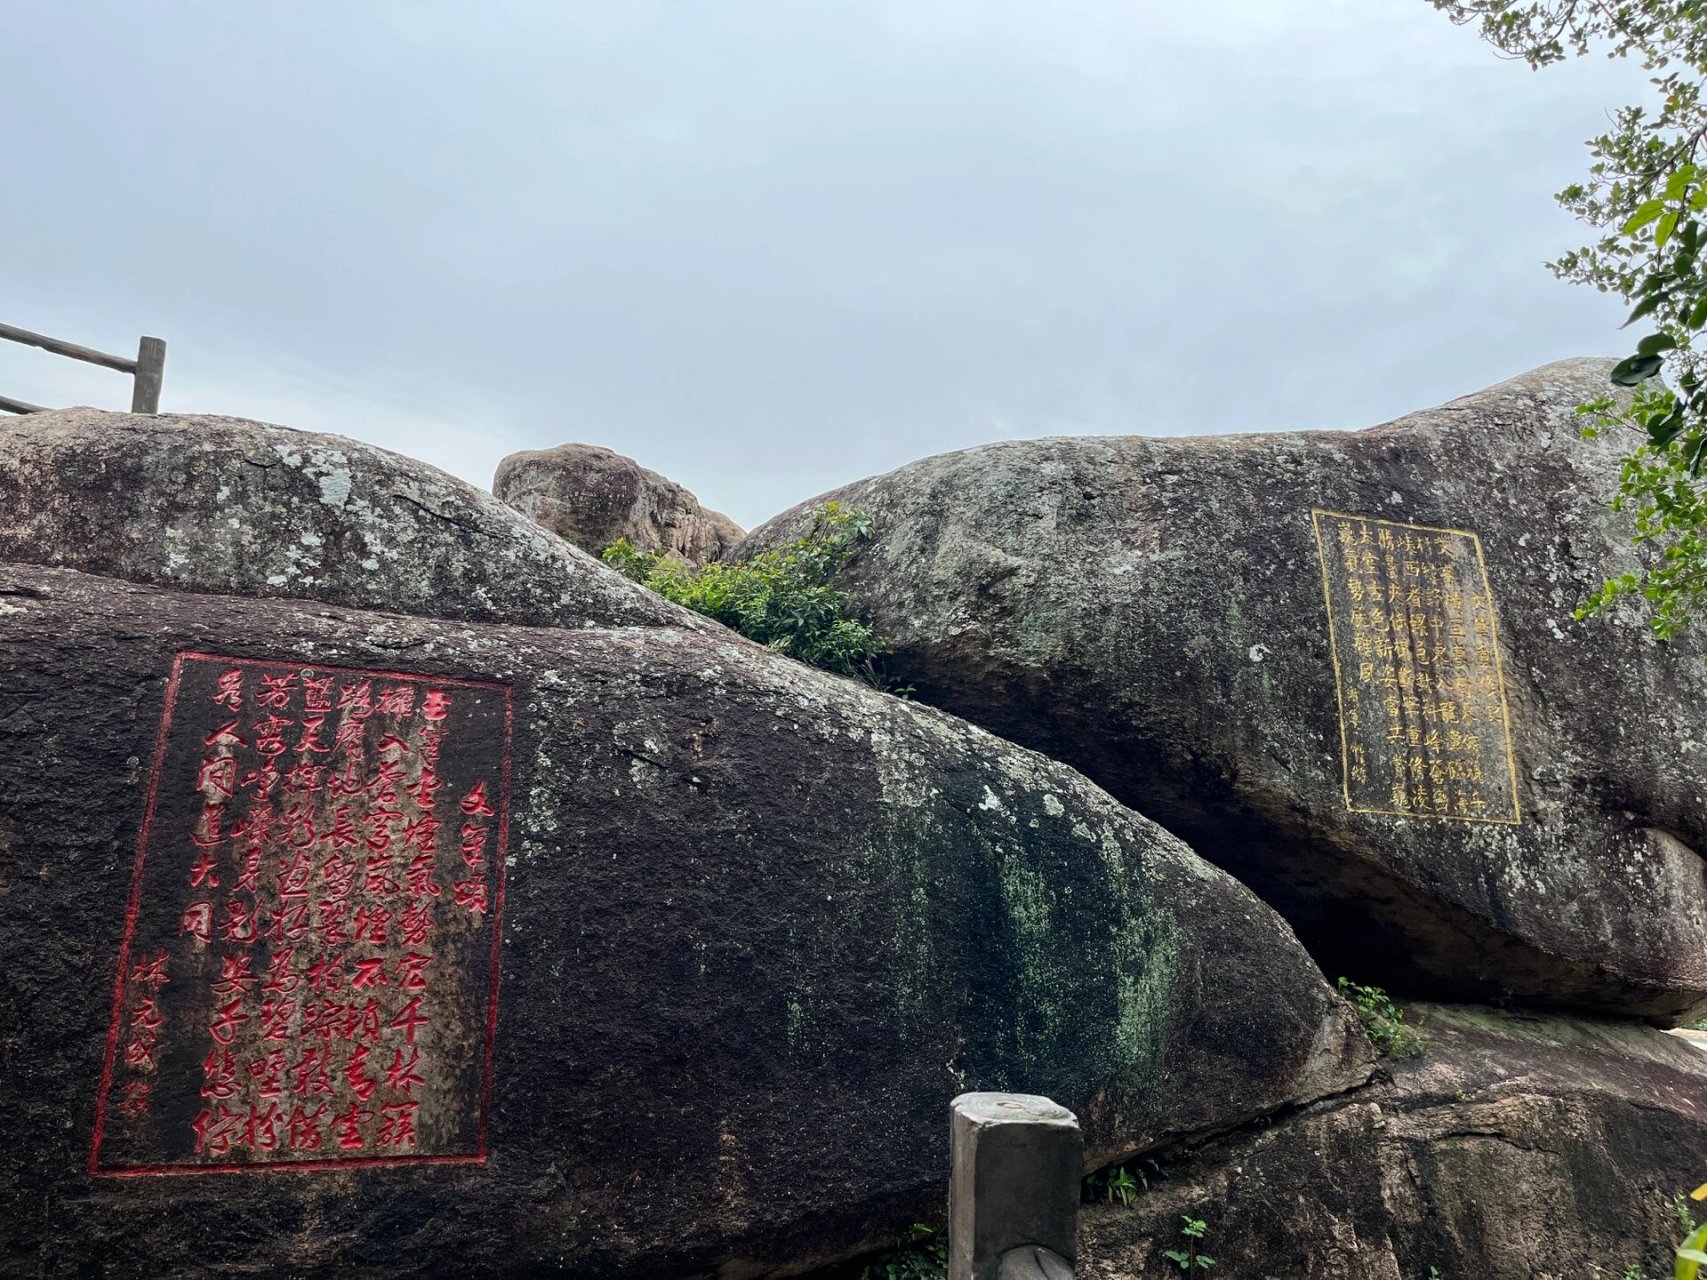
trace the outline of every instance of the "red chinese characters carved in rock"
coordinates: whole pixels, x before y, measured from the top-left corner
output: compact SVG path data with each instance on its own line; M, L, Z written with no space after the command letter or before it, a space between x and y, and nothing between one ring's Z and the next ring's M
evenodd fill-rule
M489 681L183 653L171 674L121 951L90 1161L91 1172L117 1175L216 1172L370 1162L482 1160L485 1154L492 1042L496 1027L511 711L510 689Z

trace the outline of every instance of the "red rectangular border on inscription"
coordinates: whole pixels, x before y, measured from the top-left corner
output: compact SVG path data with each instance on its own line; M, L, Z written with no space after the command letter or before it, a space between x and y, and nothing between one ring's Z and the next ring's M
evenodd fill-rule
M498 1013L502 919L505 895L505 856L508 840L512 732L513 728L513 698L510 686L494 681L445 676L414 672L386 671L329 664L308 660L279 660L246 658L184 650L175 656L166 688L165 704L156 738L154 758L137 846L133 875L114 985L112 1014L107 1037L101 1081L97 1098L88 1167L90 1175L105 1177L161 1176L270 1171L291 1171L302 1172L411 1164L484 1164L487 1158L493 1075L493 1065ZM168 763L169 748L182 749L172 734L175 713L179 711L179 698L188 672L198 663L215 664L229 672L258 672L263 671L303 673L305 684L310 673L361 682L383 681L415 687L430 686L432 690L480 690L496 696L501 702L501 724L493 723L486 727L486 733L497 740L498 793L495 825L487 829L495 838L495 846L491 854L490 906L485 897L488 881L481 877L474 891L478 895L479 907L470 910L489 917L479 923L491 930L489 962L484 984L484 1027L474 1024L480 1033L478 1046L471 1044L474 1031L470 1031L465 1044L475 1050L476 1058L472 1064L464 1064L467 1088L461 1091L466 1095L475 1089L473 1070L478 1069L478 1090L476 1128L472 1149L446 1153L379 1155L356 1153L340 1158L317 1157L311 1158L274 1158L224 1162L209 1159L199 1163L188 1159L147 1161L135 1159L121 1163L103 1164L103 1143L109 1147L109 1105L112 1101L115 1074L120 1065L120 1043L125 1037L124 1016L128 1005L133 1006L131 1024L134 1037L137 1025L147 1026L149 1037L158 1037L164 1022L160 1006L145 991L139 1005L135 985L131 983L133 952L137 940L139 920L143 917L145 873L152 870L149 860L151 842L155 837L161 800L161 783ZM417 785L424 785L428 780L425 775L432 772L431 788L427 792L429 799L418 801L431 810L431 790L444 784L437 776L437 737L441 736L434 733L433 764L421 766L423 776L417 779ZM476 860L468 861L468 825L465 819L463 855L471 868L479 864L478 856L484 849L484 835L475 850ZM481 796L477 814L492 816L489 804L483 797L489 793L482 790L469 794ZM427 958L412 955L409 959L422 961L415 971L407 975L414 979L426 968ZM415 1022L405 1026L412 1057L415 1040ZM276 1145L267 1145L264 1149L269 1153L284 1147L282 1140L275 1139ZM302 734L302 743L308 743L313 737L312 730ZM360 1075L360 1067L346 1074L353 1080ZM250 1075L260 1076L253 1061L250 1065ZM194 673L191 685L205 678L199 673ZM154 935L157 940L160 936L158 921L154 921ZM153 1052L154 1042L151 1038L144 1052ZM400 740L393 738L389 744L402 749ZM461 811L465 814L472 812L466 800ZM463 905L461 897L462 885L457 885L459 905ZM361 941L359 913L356 940ZM152 995L160 996L161 988L157 983ZM369 963L377 970L380 961L370 959ZM410 990L426 991L424 986L410 986ZM429 720L434 717L429 709L422 712ZM362 1082L371 1090L374 1084L363 1078ZM354 748L356 759L360 759L360 746ZM239 703L235 699L228 704L235 710ZM173 1061L181 1062L184 1056L181 1051ZM356 730L358 737L365 729L358 724ZM122 1119L127 1114L121 1106L118 1113ZM258 1151L264 1147L252 1143L251 1149ZM243 972L247 975L248 961L243 961ZM227 675L228 680L238 681L237 675ZM211 734L205 741L210 744L216 740ZM434 886L430 891L436 896L440 890ZM314 1146L317 1151L321 1144L317 1137ZM390 1024L394 1027L405 1025L400 1021ZM191 726L199 735L200 729L191 722ZM449 706L449 699L441 699L443 705ZM371 1012L374 1002L370 1000L367 1007ZM366 1051L358 1050L365 1062ZM419 1018L420 1025L426 1025L426 1019ZM209 1097L204 1085L202 1097ZM353 710L345 720L358 714ZM428 839L428 844L437 839L435 835ZM330 1056L330 1047L325 1050L326 1057ZM370 867L369 880L375 875ZM266 766L271 769L272 762L267 760ZM202 1150L198 1136L198 1153ZM299 744L299 751L308 749ZM417 1011L421 1001L416 999ZM353 1011L355 1007L353 1003L348 1007ZM147 1005L146 1013L140 1005ZM411 1110L407 1114L413 1116L415 1111ZM345 1038L350 1038L347 1028ZM233 763L221 760L221 764ZM364 1100L370 1095L363 1093ZM185 920L190 918L186 911Z

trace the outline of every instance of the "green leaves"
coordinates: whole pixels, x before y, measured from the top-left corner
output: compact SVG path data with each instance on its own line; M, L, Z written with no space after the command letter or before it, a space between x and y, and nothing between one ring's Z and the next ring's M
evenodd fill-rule
M1124 1207L1129 1207L1141 1190L1148 1191L1152 1176L1159 1179L1167 1176L1154 1158L1145 1158L1123 1165L1111 1166L1088 1175L1083 1179L1082 1192L1088 1198L1094 1198L1099 1194L1110 1203L1118 1203Z
M1663 359L1657 355L1636 355L1622 361L1614 367L1610 375L1612 383L1622 386L1634 386L1641 382L1658 374L1663 366Z
M1707 359L1693 349L1696 334L1707 331L1707 280L1697 265L1707 245L1707 166L1695 160L1707 135L1707 6L1675 0L1623 0L1612 6L1577 0L1432 0L1456 22L1474 22L1493 45L1538 67L1594 48L1639 58L1652 74L1653 104L1617 108L1610 129L1592 140L1588 177L1561 190L1560 204L1595 230L1593 243L1559 256L1550 266L1559 277L1621 296L1630 304L1626 327L1645 320L1652 331L1610 374L1613 385L1635 390L1628 408L1597 401L1585 434L1603 436L1615 428L1637 427L1644 442L1623 457L1614 509L1632 520L1637 564L1610 576L1577 610L1584 619L1627 599L1647 606L1654 635L1667 640L1698 621L1707 607Z
M1694 203L1689 192L1697 173L1696 166L1686 163L1665 178L1662 194L1642 201L1622 225L1619 232L1626 237L1636 237L1652 223L1655 227L1652 238L1656 248L1663 248L1672 237L1685 213L1704 206Z
M948 1257L947 1245L936 1230L926 1224L915 1223L899 1234L894 1248L883 1254L861 1271L859 1280L942 1280L946 1274Z
M1683 414L1681 406L1670 413L1651 421L1645 426L1651 447L1657 450L1666 450L1682 432L1684 428Z
M1417 1031L1405 1022L1404 1015L1382 988L1357 984L1342 976L1336 982L1341 996L1351 1002L1365 1032L1381 1056L1393 1060L1403 1060L1421 1055L1427 1043Z
M1183 1225L1179 1234L1185 1239L1186 1245L1184 1249L1165 1250L1161 1255L1183 1271L1206 1270L1214 1266L1215 1259L1198 1252L1198 1243L1206 1233L1206 1221L1182 1215Z
M1120 1167L1111 1171L1104 1184L1105 1193L1110 1202L1118 1201L1123 1207L1129 1207L1138 1191L1138 1182L1126 1168Z
M903 696L910 692L884 674L880 660L888 647L868 621L860 617L852 597L835 584L841 569L872 532L872 521L865 512L831 501L815 513L811 530L804 538L756 555L744 563L693 566L681 560L636 550L624 540L603 551L602 559L610 566L678 604L688 607L786 656Z
M1621 234L1628 236L1633 235L1660 218L1665 212L1665 202L1659 199L1652 199L1641 204L1621 228Z
M1665 293L1655 292L1643 298L1629 316L1622 327L1626 327L1638 320L1652 313L1667 300Z
M1600 425L1629 424L1642 429L1647 441L1623 459L1613 509L1634 518L1634 542L1648 551L1638 566L1610 577L1576 609L1578 619L1591 617L1626 599L1646 603L1654 636L1669 640L1697 622L1707 605L1707 431L1707 378L1690 366L1678 373L1676 393L1651 382L1640 388L1627 412L1611 407L1601 410Z
M1702 1264L1707 1262L1707 1224L1691 1233L1677 1250L1674 1271L1675 1280L1697 1280Z
M1696 163L1707 132L1707 5L1679 0L1621 0L1612 6L1581 0L1431 0L1456 23L1474 24L1493 46L1538 67L1595 49L1639 59L1651 71L1652 104L1617 107L1608 130L1592 140L1587 178L1563 187L1558 202L1594 230L1592 243L1560 255L1550 266L1558 277L1623 297L1630 306L1626 327L1645 320L1651 331L1611 373L1612 384L1635 391L1627 409L1605 399L1589 408L1588 436L1634 426L1643 442L1623 457L1614 509L1632 519L1638 563L1611 576L1577 610L1584 619L1627 599L1647 606L1654 635L1673 638L1707 611L1707 356L1692 349L1696 334L1707 331L1707 279L1697 267L1707 245L1707 163Z

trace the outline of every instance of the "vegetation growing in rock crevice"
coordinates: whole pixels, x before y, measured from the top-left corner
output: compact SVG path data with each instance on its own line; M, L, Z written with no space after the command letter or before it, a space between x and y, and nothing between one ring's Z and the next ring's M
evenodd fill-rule
M1685 1238L1675 1251L1677 1261L1674 1270L1677 1280L1698 1280L1703 1265L1707 1263L1707 1224L1697 1223L1688 1201L1680 1195L1675 1198L1675 1210ZM1707 1183L1692 1191L1689 1198L1698 1202L1707 1199Z
M1201 1219L1194 1219L1187 1215L1181 1215L1184 1223L1180 1231L1182 1248L1164 1250L1162 1256L1175 1265L1179 1270L1187 1272L1211 1268L1214 1264L1214 1259L1199 1252L1199 1246L1207 1230L1207 1223Z
M1404 1014L1382 988L1354 983L1342 976L1337 983L1339 993L1353 1005L1363 1029L1381 1056L1391 1060L1403 1060L1421 1055L1427 1043L1417 1030L1404 1021Z
M1088 1201L1100 1199L1129 1208L1140 1191L1149 1191L1152 1179L1161 1179L1167 1176L1155 1158L1146 1157L1123 1164L1110 1166L1085 1176L1081 1185L1081 1200Z
M881 662L888 645L858 608L851 595L836 585L837 574L872 532L872 520L865 512L831 501L816 510L810 532L795 541L764 551L741 563L711 563L699 568L670 555L640 551L623 538L602 552L603 561L623 575L786 656L903 696L910 692L889 675Z
M946 1275L948 1258L947 1244L942 1234L926 1224L914 1223L900 1234L894 1248L882 1254L861 1271L859 1280L941 1280Z

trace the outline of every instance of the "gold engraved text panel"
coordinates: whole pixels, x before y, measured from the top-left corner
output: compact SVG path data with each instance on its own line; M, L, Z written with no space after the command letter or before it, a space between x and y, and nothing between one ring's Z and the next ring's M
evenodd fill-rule
M1421 818L1520 823L1510 725L1495 615L1479 539L1475 533L1313 509L1312 513L1322 574L1340 719L1345 803L1351 811Z

